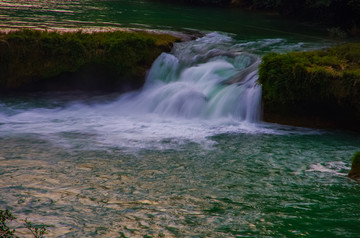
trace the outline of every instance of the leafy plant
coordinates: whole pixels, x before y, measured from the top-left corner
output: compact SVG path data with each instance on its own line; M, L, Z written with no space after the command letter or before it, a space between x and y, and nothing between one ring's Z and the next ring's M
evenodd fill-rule
M8 209L4 210L6 211L0 210L0 238L19 238L19 237L15 235L16 230L15 229L11 229L6 223L7 221L11 221L16 220L16 218ZM31 222L26 218L24 222L25 227L31 232L34 238L45 238L45 236L44 235L48 232L47 229L51 225L39 224L34 224Z
M6 209L5 211L1 210L0 211L0 238L9 238L18 237L14 235L15 231L15 229L10 229L6 223L8 219L9 220L11 221L16 219L16 217L12 215L12 213L8 210Z
M45 238L44 234L47 233L47 227L50 227L47 225L42 224L40 225L36 225L26 219L25 220L25 227L29 230L30 230L34 237L37 238Z

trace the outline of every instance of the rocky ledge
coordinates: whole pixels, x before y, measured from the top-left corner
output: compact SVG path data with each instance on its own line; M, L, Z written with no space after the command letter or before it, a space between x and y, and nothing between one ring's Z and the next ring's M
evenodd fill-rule
M360 43L351 43L320 50L307 52L292 52L284 54L272 53L264 56L260 65L259 74L259 82L262 86L263 94L264 121L301 126L321 128L343 128L355 130L360 130Z
M127 91L141 87L144 83L146 71L150 68L154 60L163 52L170 51L174 42L180 41L180 37L169 34L156 32L137 31L126 29L113 29L105 31L77 30L68 31L64 30L31 30L1 31L0 36L0 92L48 91L53 90L59 91L68 90L94 90L117 91Z

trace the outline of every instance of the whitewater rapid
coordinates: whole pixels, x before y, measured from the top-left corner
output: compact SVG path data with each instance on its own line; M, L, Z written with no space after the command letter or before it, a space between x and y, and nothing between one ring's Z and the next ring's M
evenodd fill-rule
M215 33L211 33L202 38L176 46L172 54L162 53L154 63L147 77L146 84L140 92L126 95L118 100L118 107L129 113L153 113L167 117L184 118L198 118L211 120L225 118L231 118L237 121L246 121L252 123L259 122L261 113L261 86L257 84L257 67L260 61L257 56L238 51L220 49L222 44L229 42L231 38Z
M176 43L171 53L164 53L159 56L148 73L145 85L141 90L117 96L106 96L90 99L86 98L81 100L59 100L59 96L36 98L16 101L12 100L0 102L0 136L40 137L60 145L82 149L113 146L119 148L176 148L181 144L193 142L207 146L214 144L209 137L224 133L279 133L278 128L261 123L261 86L257 83L260 58L253 49L260 50L267 47L280 48L287 44L284 40L275 39L241 43L237 42L229 35L214 32L196 40L180 43ZM300 46L294 44L293 49Z

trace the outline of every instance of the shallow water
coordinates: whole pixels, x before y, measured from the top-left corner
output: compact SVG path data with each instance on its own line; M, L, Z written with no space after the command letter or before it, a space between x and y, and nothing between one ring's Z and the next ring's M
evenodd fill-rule
M60 236L95 236L114 237L123 234L130 237L139 237L145 235L173 237L233 237L237 236L262 237L316 236L337 237L358 237L359 212L358 195L360 185L346 177L350 168L349 157L358 147L360 141L357 135L332 132L300 130L295 128L278 128L275 133L252 133L236 132L214 135L205 139L212 144L205 146L186 137L187 143L178 138L165 138L157 144L157 148L138 149L132 152L115 146L105 146L98 148L98 143L92 143L96 134L76 132L62 132L61 136L68 144L56 143L37 133L1 136L1 182L0 205L9 208L21 218L29 217L35 222L55 225L50 230L49 237Z
M185 30L189 27L203 32L204 37L194 41L177 44L172 53L160 56L149 71L146 85L142 90L124 95L107 95L76 92L27 94L0 98L0 209L10 208L20 222L11 224L21 236L30 237L20 221L27 217L35 223L51 224L47 237L295 237L360 237L360 212L358 200L360 185L347 177L350 167L350 156L359 149L360 138L358 133L300 128L263 123L261 119L261 87L256 84L258 61L263 54L274 51L304 50L326 46L331 43L315 29L304 26L287 31L292 26L269 16L237 12L232 10L200 9L172 5L134 1L57 1L31 1L0 1L1 26L54 27L66 27L110 25L139 26L155 29ZM169 18L182 7L183 17ZM205 21L194 21L197 14ZM258 23L249 28L249 21ZM209 32L215 30L229 33Z

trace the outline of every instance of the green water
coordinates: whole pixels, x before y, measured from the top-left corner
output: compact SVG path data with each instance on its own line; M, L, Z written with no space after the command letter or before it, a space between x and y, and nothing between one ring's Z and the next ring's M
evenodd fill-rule
M73 27L129 27L184 31L188 30L203 31L221 31L231 33L235 33L238 37L246 40L264 38L284 38L297 40L311 40L322 41L327 34L324 29L314 27L307 24L300 24L288 19L283 19L273 14L260 14L233 9L210 8L171 4L167 4L155 1L131 1L127 0L109 1L94 1L90 0L78 1L48 1L36 0L32 1L10 0L0 0L0 27L52 28Z
M96 150L67 149L54 146L31 135L15 137L1 137L1 206L10 208L13 212L22 217L29 217L36 221L54 225L49 236L81 237L92 236L116 237L122 234L131 237L138 237L148 234L156 237L163 234L167 237L287 237L303 236L308 237L358 237L360 233L358 228L360 213L358 200L360 185L346 177L349 167L349 158L354 150L358 149L360 138L356 135L329 132L321 134L292 134L282 135L260 134L224 134L211 137L212 141L216 142L212 149L205 149L200 145L193 143L182 145L175 149L157 150L142 150L135 154L128 154L115 148L106 151ZM88 139L89 135L70 134L66 135L81 140Z
M135 109L133 101L143 103L154 91L146 89L138 95L97 95L74 93L33 94L14 97L0 97L0 209L8 208L18 217L19 223L11 223L21 237L29 234L20 222L28 216L31 222L53 225L46 237L271 237L360 237L360 207L359 202L360 184L346 177L351 165L350 158L360 147L360 134L343 131L330 131L290 127L253 121L247 122L224 114L214 118L187 118L146 108ZM188 53L190 59L198 55L193 51L234 49L258 55L273 51L301 50L321 47L332 43L323 31L303 24L297 24L267 15L243 12L231 9L199 8L140 1L57 1L19 1L0 1L0 24L3 28L14 27L48 28L71 27L120 26L177 31L226 32L231 34L214 34L202 41L214 40L209 44L178 44L174 50ZM203 70L220 65L222 58L213 58ZM147 86L156 91L159 82Z

